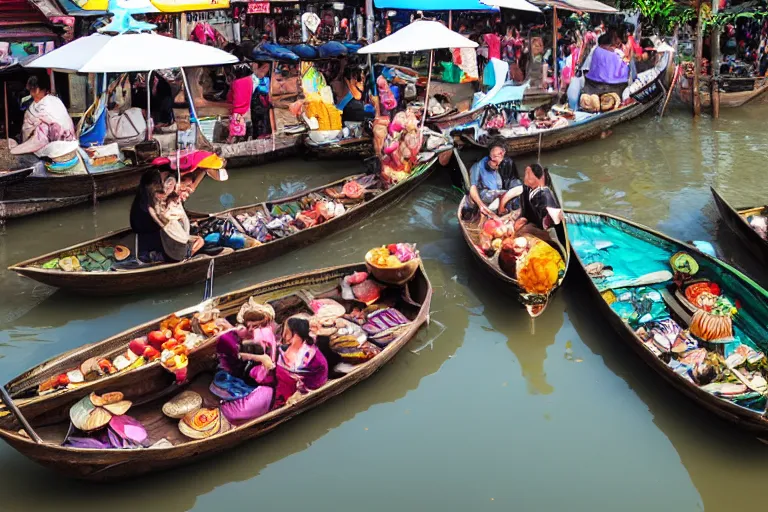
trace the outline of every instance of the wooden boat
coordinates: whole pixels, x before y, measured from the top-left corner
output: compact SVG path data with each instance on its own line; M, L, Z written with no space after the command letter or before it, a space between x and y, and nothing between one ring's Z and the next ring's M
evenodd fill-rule
M764 325L768 314L768 292L738 270L688 245L646 227L609 214L572 210L566 210L569 237L582 276L587 277L587 286L596 306L595 317L604 318L627 344L660 376L697 404L731 422L753 431L768 432L766 413L766 389L741 359L728 357L741 352L742 348L735 349L735 340L751 347L750 368L765 361L764 351L768 350L768 331ZM710 313L700 305L708 306L716 295L715 307L726 312L721 317ZM730 337L722 325L731 325L738 338ZM723 302L723 296L739 308L737 314ZM721 381L727 374L732 380L725 386ZM662 331L659 322L663 317L666 330ZM681 361L694 363L686 367ZM697 362L705 354L704 363Z
M716 205L721 217L729 229L735 233L749 249L755 257L759 259L762 263L768 263L768 241L764 240L749 224L745 219L751 215L766 215L766 206L762 206L742 209L734 209L713 187L711 189Z
M227 167L232 168L259 165L298 154L302 137L295 135L277 134L266 138L254 139L237 143L209 143L215 152L227 161Z
M756 78L754 85L752 90L733 92L728 92L720 91L720 106L724 108L734 108L742 106L747 103L755 101L763 101L766 97L765 93L768 92L768 79L762 78ZM700 98L702 107L707 107L711 106L711 94L707 86L701 88ZM679 87L679 95L681 100L689 105L692 101L690 87L685 88Z
M521 136L504 138L508 155L515 156L558 149L578 144L599 137L607 130L619 124L630 121L654 109L664 97L662 89L658 88L652 99L645 103L635 103L619 109L593 116L581 122L573 123L566 127L552 129ZM464 140L475 146L486 148L487 144L477 141L473 138L464 136Z
M182 390L174 383L173 375L156 362L104 376L76 387L71 386L40 396L37 391L40 383L80 365L86 359L97 356L112 357L125 351L130 340L157 328L162 318L144 324L97 343L79 348L43 363L17 377L6 386L9 396L5 402L13 404L0 411L0 437L29 458L72 477L94 480L111 480L187 464L197 459L229 449L247 440L267 433L295 416L320 404L367 378L389 361L403 348L429 318L432 287L421 265L413 278L403 287L392 288L392 298L398 297L397 306L410 321L390 344L370 360L354 366L347 374L331 373L328 382L320 388L303 395L295 404L282 407L241 425L202 440L191 440L181 435L177 427L179 420L172 420L161 413L160 407L174 393ZM120 390L134 405L127 414L142 422L149 434L151 444L166 438L173 446L147 449L86 449L61 446L69 427L69 407L92 392L99 394ZM309 312L307 300L310 294L316 297L338 297L339 280L355 271L364 271L366 266L358 264L329 268L278 279L226 294L211 301L224 317L232 317L251 296L274 307L278 323L297 312ZM207 390L216 364L216 336L203 341L190 352L186 388L194 390L204 397L204 407L216 407L220 401ZM189 317L201 309L202 305L176 312L178 317ZM334 354L328 352L329 366L334 367ZM29 427L26 434L20 433L25 421ZM320 339L318 345L326 353L325 344Z
M638 101L611 111L601 113L559 128L544 130L534 133L503 138L508 155L514 156L558 149L578 144L599 137L606 131L615 126L632 120L654 109L663 101L675 67L673 59L669 58L665 70L660 73L658 77L633 95ZM485 148L490 140L480 141L465 134L463 139L473 145Z
M325 159L350 159L361 160L373 156L374 152L372 138L368 136L360 136L362 137L349 138L322 144L317 144L313 142L307 136L304 140L303 144L305 156L310 158Z
M132 249L135 245L135 236L129 228L109 233L104 236L18 263L9 269L48 285L87 295L118 295L183 285L204 280L210 259L215 259L217 272L222 274L261 263L346 228L393 204L406 195L428 177L437 159L433 159L415 169L409 178L385 190L367 194L362 202L349 207L344 214L289 236L217 256L199 255L182 262L141 265L138 269L97 272L66 272L56 269L45 269L41 266L52 259L94 251L100 247L122 245ZM345 182L363 176L357 175L275 201L234 208L210 215L221 218L231 218L240 213L268 213L274 205L289 203L312 193L319 193L330 187L341 187Z
M39 168L24 175L27 170L18 171L17 179L0 180L0 220L6 220L89 202L95 197L99 199L134 192L142 175L150 166L140 165L119 169L89 174L65 175L56 175Z
M457 213L458 222L463 236L475 259L485 271L504 285L505 289L515 294L531 316L536 317L543 313L551 297L563 283L569 265L571 250L567 235L567 229L565 223L561 223L546 234L550 235L555 234L554 238L550 243L560 254L565 264L565 268L556 285L545 295L529 293L522 289L516 278L503 271L499 265L498 260L499 250L489 257L484 254L480 246L480 236L485 218L480 214L469 220L462 219L462 211L468 199L465 195L460 204ZM550 188L555 189L550 182ZM515 217L519 216L519 211L515 216Z

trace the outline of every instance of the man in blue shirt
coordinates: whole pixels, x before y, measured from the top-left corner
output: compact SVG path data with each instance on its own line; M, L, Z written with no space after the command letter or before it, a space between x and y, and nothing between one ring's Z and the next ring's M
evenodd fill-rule
M470 198L483 214L490 217L507 213L507 205L522 193L522 184L515 164L511 158L506 157L506 150L503 143L494 142L489 146L489 156L485 157L472 166L470 180L471 184L469 194ZM519 208L519 205L512 204L513 208Z

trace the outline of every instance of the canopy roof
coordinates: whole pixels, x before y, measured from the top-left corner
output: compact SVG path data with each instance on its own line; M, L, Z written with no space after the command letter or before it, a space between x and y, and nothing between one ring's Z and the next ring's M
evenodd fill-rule
M48 23L47 19L40 10L38 10L29 0L0 0L0 26L15 26L27 24L44 23Z
M581 12L606 13L613 13L620 12L615 8L610 6L596 0L532 0L532 2L538 5L545 5L567 10Z
M26 67L45 68L86 73L116 73L145 71L183 67L195 67L238 63L238 59L232 55L216 48L189 41L184 41L151 33L112 35L96 34L77 39L29 63Z
M107 11L114 12L117 8L129 10L134 14L156 13L161 12L147 0L112 0L111 6L109 0L88 0L79 4L73 0L57 0L61 7L68 15L75 16L103 16Z
M478 44L463 36L449 29L444 25L436 21L418 20L404 27L391 35L372 44L361 48L357 53L362 54L393 53L421 51L447 48L476 48Z
M540 13L541 11L539 8L526 0L480 0L485 4L496 7L514 10L526 11Z
M483 3L479 0L374 0L375 7L381 9L417 10L428 11L465 10L478 10L483 11L496 10L495 8Z

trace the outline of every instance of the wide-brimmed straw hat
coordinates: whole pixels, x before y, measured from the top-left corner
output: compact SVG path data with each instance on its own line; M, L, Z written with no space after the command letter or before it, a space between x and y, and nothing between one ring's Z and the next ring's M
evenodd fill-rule
M219 408L214 408L210 409L202 408L185 415L179 422L179 429L183 435L192 439L204 439L229 429L230 427L229 423L221 412Z

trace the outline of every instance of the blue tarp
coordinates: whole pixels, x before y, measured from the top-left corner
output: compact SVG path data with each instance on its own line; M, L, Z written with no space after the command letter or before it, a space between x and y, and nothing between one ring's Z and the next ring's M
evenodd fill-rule
M499 9L482 3L478 0L374 0L375 7L382 9L416 10L429 11L467 10L486 11L497 11Z

